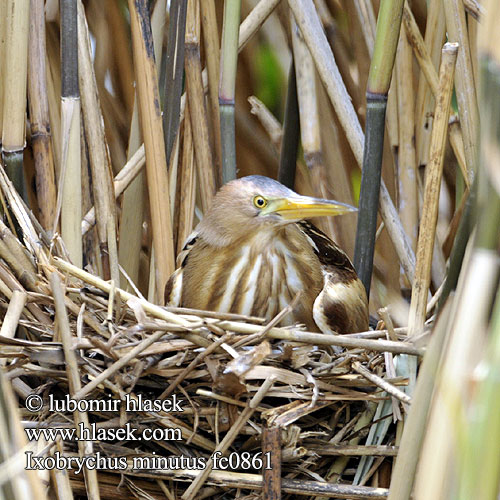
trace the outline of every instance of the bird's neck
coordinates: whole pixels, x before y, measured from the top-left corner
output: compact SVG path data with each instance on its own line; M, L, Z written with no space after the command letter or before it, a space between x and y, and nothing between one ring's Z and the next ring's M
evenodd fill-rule
M289 224L282 226L277 226L274 224L262 224L256 225L249 223L234 224L229 228L223 223L216 224L211 220L209 221L204 219L198 224L197 231L200 237L209 245L216 248L223 248L241 245L250 240L262 247L263 249L270 246L275 242L282 238L286 238L288 233L298 231L294 224Z

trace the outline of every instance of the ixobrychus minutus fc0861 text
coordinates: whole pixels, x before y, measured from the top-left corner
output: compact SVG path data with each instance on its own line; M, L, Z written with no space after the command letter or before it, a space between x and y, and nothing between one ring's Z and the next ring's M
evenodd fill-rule
M290 303L297 293L301 292L299 302L285 320L284 324L303 323L309 331L347 333L368 330L368 303L365 290L346 254L323 233L305 219L313 217L344 214L357 209L338 202L302 196L269 178L258 176L249 176L226 183L218 192L211 207L188 240L178 259L178 268L168 281L165 292L165 300L168 305L273 318L276 314Z

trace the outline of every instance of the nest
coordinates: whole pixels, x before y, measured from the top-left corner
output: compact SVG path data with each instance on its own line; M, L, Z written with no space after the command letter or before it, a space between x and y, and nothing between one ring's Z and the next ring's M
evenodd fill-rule
M299 327L276 327L293 304L267 325L259 318L159 307L69 263L58 237L49 241L1 172L0 181L16 221L10 228L1 223L0 302L4 315L0 343L3 388L2 417L10 424L2 428L11 459L10 482L27 481L34 498L44 498L50 490L86 497L99 490L101 498L269 498L307 496L311 498L385 498L389 491L382 486L396 452L394 433L388 432L382 445L363 445L374 422L400 415L410 400L399 387L408 381L395 376L391 353L422 354L422 349L402 340L404 329L381 330L342 336L308 333ZM378 402L392 397L394 411L384 417L375 414ZM352 479L362 461L366 472L355 487Z

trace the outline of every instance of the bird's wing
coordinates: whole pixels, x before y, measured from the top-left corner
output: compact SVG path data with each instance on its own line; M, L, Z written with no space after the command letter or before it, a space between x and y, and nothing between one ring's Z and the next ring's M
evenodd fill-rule
M310 243L321 264L324 278L324 285L322 290L315 301L313 309L313 317L318 327L325 333L349 333L368 330L368 302L364 286L358 278L354 268L347 254L342 250L327 236L312 224L306 221L302 221L297 224Z
M187 239L183 247L176 260L177 268L170 277L165 287L164 298L166 305L177 307L181 307L182 297L183 272L188 260L189 254L192 248L196 242L198 237L198 234L195 230Z
M341 269L352 272L355 276L355 270L347 254L339 247L325 234L310 222L304 220L297 223L302 231L308 239L320 261L321 265L328 269L331 265L337 270Z

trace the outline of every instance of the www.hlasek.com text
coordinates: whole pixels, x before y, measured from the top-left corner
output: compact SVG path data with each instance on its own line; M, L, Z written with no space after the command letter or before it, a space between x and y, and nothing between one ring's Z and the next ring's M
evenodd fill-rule
M135 441L182 441L182 431L178 428L171 428L149 427L138 428L127 422L123 427L115 428L108 428L99 426L95 423L91 423L89 427L85 427L83 423L80 423L77 428L61 427L29 428L24 429L29 441L38 441L42 436L46 441L50 442L60 438L64 441Z

